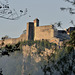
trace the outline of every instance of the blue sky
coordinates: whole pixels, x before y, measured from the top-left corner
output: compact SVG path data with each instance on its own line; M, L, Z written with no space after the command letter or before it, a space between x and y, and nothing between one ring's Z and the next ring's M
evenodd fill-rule
M61 12L60 7L71 7L71 5L63 0L8 0L11 8L13 8L11 9L15 8L15 10L19 11L20 9L24 10L26 7L28 10L28 11L27 15L26 15L22 17L18 20L13 20L15 21L9 20L8 20L0 18L0 38L3 36L7 35L13 38L17 38L18 37L22 34L23 30L27 29L26 28L27 21L28 22L32 21L36 18L38 18L40 21L40 26L53 24L53 23L61 21L62 22L62 26L64 29L70 27L68 26L73 26L69 23L71 19L75 19L74 15L71 15L67 12L69 11L62 11ZM30 15L31 17L28 16Z

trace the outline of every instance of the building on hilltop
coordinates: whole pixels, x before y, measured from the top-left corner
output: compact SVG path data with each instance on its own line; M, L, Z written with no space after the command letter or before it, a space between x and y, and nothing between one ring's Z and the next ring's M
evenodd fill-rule
M54 31L54 26L53 25L39 26L39 20L37 18L33 21L35 22L28 22L27 25L26 37L27 39L25 40L35 40L33 41L38 40L44 40L42 39L46 40L50 40L48 39L52 38L57 35L56 31Z
M69 34L68 36L65 30L58 30L53 26L55 25L53 25L39 26L39 19L36 18L33 22L29 22L27 23L26 36L26 40L35 40L33 41L38 40L49 40L47 41L52 42L57 44L62 43L62 42L64 39L65 38L66 39L70 39Z
M24 34L23 34L18 38L7 39L3 42L6 44L15 44L19 42L19 41L30 40L35 40L33 41L38 40L48 40L50 42L57 43L55 44L61 45L64 39L70 39L69 35L66 34L68 33L64 30L57 30L54 25L53 25L39 26L39 19L36 18L33 22L29 22L27 23L27 27L25 31L24 30ZM0 41L0 45L2 42L3 41Z

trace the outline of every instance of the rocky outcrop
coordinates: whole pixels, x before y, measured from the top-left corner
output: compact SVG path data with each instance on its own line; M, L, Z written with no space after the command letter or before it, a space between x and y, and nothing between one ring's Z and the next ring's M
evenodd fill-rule
M38 47L37 49L34 45L32 46L25 45L27 46L23 45L22 47L23 51L23 56L29 56L29 55L33 58L35 58L33 59L37 62L39 62L44 59L47 60L47 56L50 56L52 52L53 53L56 52L51 49L49 49L45 48L45 50L41 50L38 54L39 49L38 51Z

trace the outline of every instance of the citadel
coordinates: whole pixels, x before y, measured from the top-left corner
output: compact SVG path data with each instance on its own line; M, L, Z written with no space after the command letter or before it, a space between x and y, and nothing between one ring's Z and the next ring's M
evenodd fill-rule
M30 40L36 41L34 40L41 40L39 41L44 40L48 40L50 42L56 43L57 45L61 45L64 39L70 39L69 35L68 35L70 32L74 27L71 27L66 30L68 31L62 30L58 30L53 26L55 25L51 25L39 26L39 19L36 18L33 22L28 22L27 24L26 33L22 34L19 38L15 38L5 39L4 42L5 45L10 44L15 44L21 41L23 41L27 40L25 41ZM3 41L1 39L0 41L0 45L1 45Z

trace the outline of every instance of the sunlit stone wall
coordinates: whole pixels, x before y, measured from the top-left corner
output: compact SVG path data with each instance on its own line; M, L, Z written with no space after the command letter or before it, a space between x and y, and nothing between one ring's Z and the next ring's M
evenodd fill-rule
M4 45L11 44L15 44L21 41L22 41L26 40L25 36L26 38L26 34L22 34L19 38L15 38L5 39L4 41L0 40L0 45L1 45L3 41L4 43Z
M53 36L54 38L54 30L52 25L47 25L49 26L44 26L36 27L36 31L35 32L36 36L34 37L36 41L37 40L41 40L46 39L44 40L51 39Z

